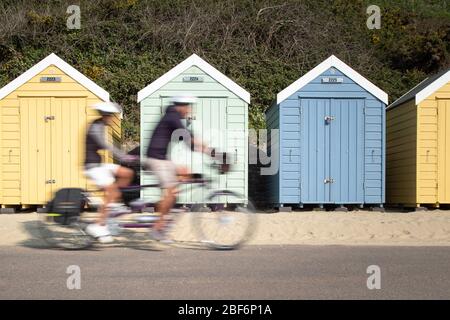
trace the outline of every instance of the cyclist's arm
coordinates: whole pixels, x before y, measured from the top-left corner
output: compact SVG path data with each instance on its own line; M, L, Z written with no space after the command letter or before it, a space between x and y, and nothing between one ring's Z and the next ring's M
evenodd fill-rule
M211 153L211 148L210 148L205 144L201 141L195 138L191 135L191 146L193 150L197 152L201 152L205 154L210 155Z
M112 152L113 156L119 160L122 160L126 155L126 154L116 147L107 143L105 139L104 125L95 125L91 127L91 133L90 131L91 136L102 149Z

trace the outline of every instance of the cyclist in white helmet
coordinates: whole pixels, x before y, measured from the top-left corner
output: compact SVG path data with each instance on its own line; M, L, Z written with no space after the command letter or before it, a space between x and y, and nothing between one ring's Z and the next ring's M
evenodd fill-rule
M119 149L114 146L107 143L105 133L106 127L112 124L114 114L121 113L121 109L118 104L111 102L100 102L92 107L100 113L101 117L92 122L87 131L86 140L85 175L95 183L98 187L104 191L104 201L100 209L100 214L96 223L88 225L86 232L103 243L109 243L113 241L109 231L106 225L106 220L108 216L108 210L111 204L117 203L121 196L120 187L128 186L133 177L133 170L113 163L102 163L102 159L99 150L107 150L112 152L113 156L120 161L130 161L134 160L134 156L128 156Z

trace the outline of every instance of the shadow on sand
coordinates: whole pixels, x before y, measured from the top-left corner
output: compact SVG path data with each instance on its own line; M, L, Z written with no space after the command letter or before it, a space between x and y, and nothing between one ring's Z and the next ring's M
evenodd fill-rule
M171 247L176 248L199 250L208 250L208 248L199 242L189 241L174 241L173 243L167 244L158 243L149 239L147 232L141 232L129 231L127 230L117 237L115 237L115 242L111 244L101 244L95 241L92 246L83 250L97 251L106 248L129 248L137 250L156 251L163 251L163 250ZM62 249L47 242L43 236L43 228L47 228L41 221L35 220L37 221L30 221L22 222L22 228L29 237L25 240L19 243L18 245L29 248L36 249L53 249L62 250Z

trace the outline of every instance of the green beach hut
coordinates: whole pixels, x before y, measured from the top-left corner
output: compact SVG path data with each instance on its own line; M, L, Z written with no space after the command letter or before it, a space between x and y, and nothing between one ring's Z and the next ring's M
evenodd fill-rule
M170 103L171 97L182 94L189 94L197 97L197 102L193 107L192 117L185 120L185 124L193 133L197 137L210 146L229 153L232 164L232 171L226 175L220 175L212 170L208 165L211 161L207 156L190 151L183 142L173 143L170 149L170 159L176 163L187 166L194 173L202 173L213 178L213 188L231 190L244 195L247 200L248 190L248 107L250 101L250 94L237 84L197 55L195 53L143 89L138 94L141 116L141 156L145 156L146 151L152 132L163 114ZM183 186L178 200L178 204L186 204L203 203L205 198L204 190L193 185ZM160 191L154 188L143 190L141 195L145 200L157 201L160 196ZM156 178L152 175L141 172L141 184L156 183Z

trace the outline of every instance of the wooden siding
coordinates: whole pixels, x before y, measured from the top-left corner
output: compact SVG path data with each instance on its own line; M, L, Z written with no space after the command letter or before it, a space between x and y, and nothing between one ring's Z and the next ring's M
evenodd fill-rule
M266 126L268 131L267 134L267 150L268 154L272 157L273 152L280 152L279 148L280 144L279 135L277 141L272 141L272 137L271 130L279 130L280 126L280 119L278 109L278 107L275 102L266 112ZM280 173L278 167L276 174L270 175L266 181L268 182L267 191L267 203L277 206L281 203L278 196L280 183ZM286 156L281 155L279 161L281 161L281 158Z
M387 187L387 202L398 204L415 204L417 191L417 175L416 171L417 161L417 109L413 100L409 101L387 112L387 147L386 151L387 163L387 175L386 179Z
M428 97L418 105L418 146L417 159L418 165L417 172L418 188L417 203L431 204L438 203L450 203L449 196L444 196L443 193L447 185L450 185L450 170L447 169L448 163L449 146L444 137L449 134L450 118L446 111L448 110L447 105L450 98L450 83L448 83Z

